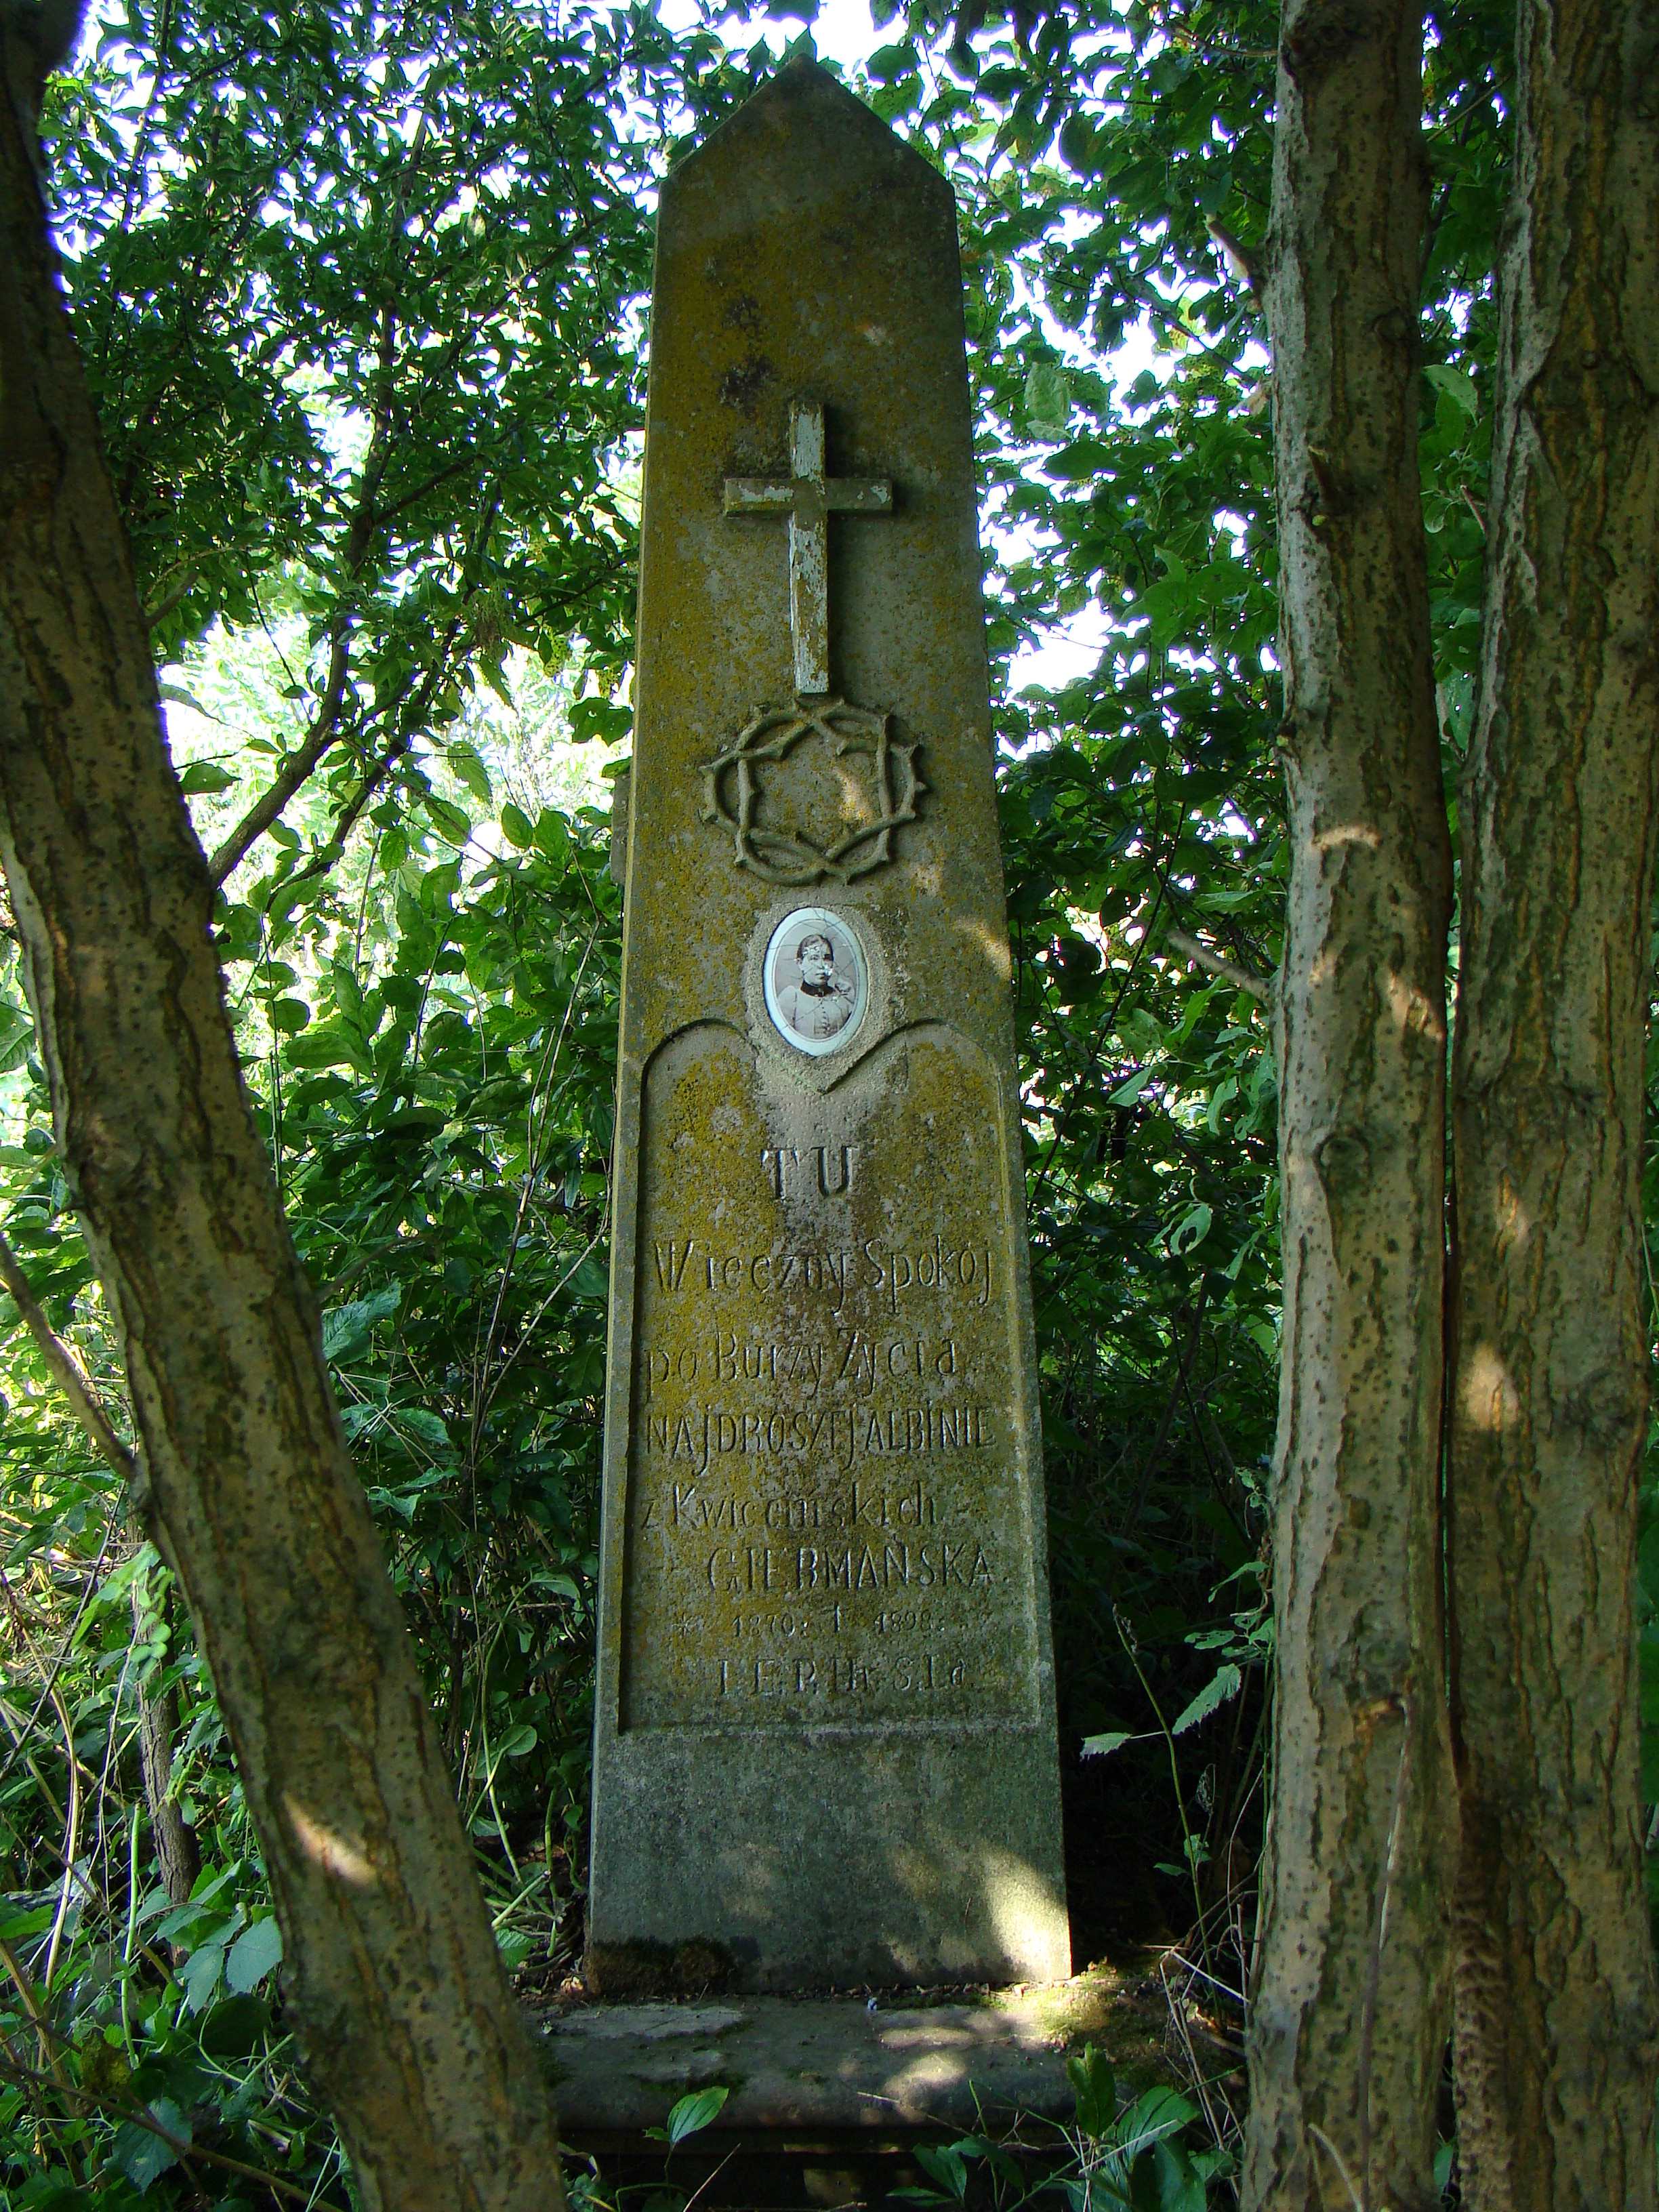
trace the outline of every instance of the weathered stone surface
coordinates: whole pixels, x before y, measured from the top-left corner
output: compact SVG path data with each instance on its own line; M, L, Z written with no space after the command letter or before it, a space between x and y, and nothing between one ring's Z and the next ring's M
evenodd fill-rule
M647 436L618 1117L590 1943L595 1979L639 1990L656 1960L691 1942L716 1945L750 1987L1059 1978L1067 1971L1036 1404L954 208L945 182L819 69L792 64L674 174L661 202Z
M867 2007L862 1998L799 1999L775 1996L689 2003L593 2004L544 2021L560 2125L570 2135L659 2127L669 2106L687 2091L719 2083L731 2091L716 2124L720 2136L750 2130L890 2132L896 2129L1003 2123L1017 2115L1070 2118L1075 2097L1063 2064L1066 2051L1091 2040L1105 2050L1127 2084L1161 2077L1163 2004L1129 1995L1122 1977L1103 1972L1060 1986L1023 1989L981 2002Z

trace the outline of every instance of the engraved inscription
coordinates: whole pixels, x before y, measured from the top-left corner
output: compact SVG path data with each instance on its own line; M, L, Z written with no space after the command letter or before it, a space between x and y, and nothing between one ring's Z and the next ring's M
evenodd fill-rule
M757 1101L752 1052L732 1031L708 1027L669 1045L647 1073L629 1491L622 1718L623 1727L835 1725L1028 1716L1036 1704L1028 1486L1018 1459L1013 1256L994 1225L1006 1220L994 1094L979 1055L944 1030L889 1042L840 1087L835 1128L771 1130Z
M762 1150L762 1164L769 1177L775 1197L794 1196L803 1186L803 1177L815 1181L817 1192L824 1197L843 1194L851 1188L856 1146L844 1143L838 1146L764 1146Z

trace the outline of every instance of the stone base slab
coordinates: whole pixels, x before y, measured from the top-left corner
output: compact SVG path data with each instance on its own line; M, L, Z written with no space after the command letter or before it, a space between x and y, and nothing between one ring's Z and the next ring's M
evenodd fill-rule
M1087 2040L1103 2047L1124 2080L1163 2076L1164 2004L1140 1980L1102 1967L1067 1981L937 2002L857 1996L710 1997L700 2002L588 2002L541 2015L549 2070L562 2131L574 2142L629 2135L664 2124L669 2107L688 2091L720 2083L731 2092L709 2136L771 2131L805 2136L903 2136L923 2130L1005 2125L1018 2113L1051 2121L1068 2121L1074 2107L1064 2058Z

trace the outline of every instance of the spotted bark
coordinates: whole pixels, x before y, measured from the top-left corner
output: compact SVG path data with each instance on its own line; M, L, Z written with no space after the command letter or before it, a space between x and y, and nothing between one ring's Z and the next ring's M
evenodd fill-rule
M1654 2205L1655 1982L1641 1881L1633 1605L1636 1481L1649 1407L1639 1211L1644 1062L1659 756L1659 18L1646 0L1522 0L1514 198L1505 252L1481 677L1468 771L1454 1097L1455 1284L1449 1522L1454 1732L1461 1811L1455 2056L1464 2198L1474 2212L1639 2212Z
M550 2105L500 1966L400 1613L330 1397L315 1304L289 1238L242 1085L212 942L210 879L165 753L148 641L94 422L58 294L37 188L31 131L47 12L7 0L0 21L0 851L23 944L63 1162L121 1341L149 1489L137 1510L179 1577L213 1674L270 1879L285 1947L284 1986L315 2082L337 2114L365 2205L388 2212L544 2212L563 2204Z
M1445 1893L1450 1861L1449 1754L1442 1676L1437 1517L1443 1263L1444 969L1451 873L1435 717L1416 447L1416 290L1427 185L1421 145L1421 15L1401 0L1286 0L1281 15L1274 180L1266 298L1273 353L1291 881L1279 1006L1285 1334L1274 1481L1275 1686L1272 1808L1253 2003L1245 2203L1261 2212L1433 2204L1434 2102L1448 2020Z

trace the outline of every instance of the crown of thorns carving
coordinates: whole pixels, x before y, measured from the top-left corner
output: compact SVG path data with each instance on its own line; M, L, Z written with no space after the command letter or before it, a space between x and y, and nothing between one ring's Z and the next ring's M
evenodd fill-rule
M847 883L890 860L892 832L917 818L917 801L927 788L915 766L919 744L894 739L888 715L831 699L816 705L760 709L720 754L702 766L705 790L704 820L732 833L736 864L779 885L800 886L828 880ZM821 844L798 830L775 828L757 818L763 794L758 772L763 763L782 761L800 741L816 733L836 757L867 753L872 759L872 799L878 813L832 842Z

